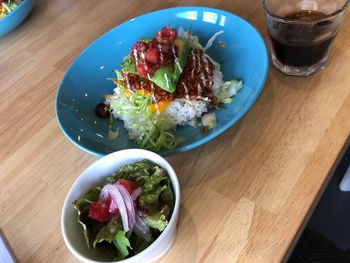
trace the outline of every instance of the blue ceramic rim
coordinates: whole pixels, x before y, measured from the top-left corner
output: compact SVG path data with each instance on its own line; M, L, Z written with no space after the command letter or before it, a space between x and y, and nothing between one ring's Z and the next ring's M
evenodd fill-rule
M6 19L8 19L12 16L16 14L17 11L18 13L18 11L25 3L26 2L31 1L29 0L22 0L22 2L11 12L4 17L0 19L0 23L4 21L6 21Z
M253 30L259 36L264 48L265 58L263 67L265 68L264 77L257 86L260 86L256 91L256 93L248 103L245 108L236 115L232 119L219 129L197 141L178 149L173 149L156 153L163 157L167 157L173 155L180 154L198 147L218 136L239 121L244 114L246 114L255 102L261 93L268 76L269 66L269 58L267 46L259 31L250 23L244 19L234 14L224 10L200 6L187 6L183 7L175 7L158 10L135 17L117 25L101 35L84 48L81 52L71 63L60 82L56 95L56 101L55 110L56 116L60 129L69 140L76 146L84 151L101 158L108 153L103 153L92 150L85 147L76 142L65 130L61 124L58 112L58 96L63 83L66 79L68 73L75 63L83 54L85 50L86 50L96 42L103 36L112 32L115 28L132 21L136 19L140 19L160 13L172 11L191 11L195 10L200 11L209 11L223 14L227 16L232 16L251 27Z

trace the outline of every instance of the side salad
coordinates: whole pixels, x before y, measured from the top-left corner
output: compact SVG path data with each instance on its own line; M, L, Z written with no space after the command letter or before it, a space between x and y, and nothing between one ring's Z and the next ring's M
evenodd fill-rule
M8 14L12 12L14 9L18 7L18 5L23 1L19 0L0 0L0 19L4 17Z
M111 259L116 260L120 260L134 255L140 252L151 244L164 230L167 226L168 222L171 217L175 202L173 190L167 172L162 168L152 162L147 160L143 160L135 163L125 165L108 177L103 184L92 189L73 202L73 207L77 210L78 218L78 222L82 225L87 246L91 249L99 249L111 254Z

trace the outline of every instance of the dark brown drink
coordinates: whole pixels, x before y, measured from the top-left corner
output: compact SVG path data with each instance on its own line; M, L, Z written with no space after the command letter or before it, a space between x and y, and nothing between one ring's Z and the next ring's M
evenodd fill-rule
M271 40L272 48L271 50L272 62L274 66L284 73L289 75L300 76L308 76L324 68L326 64L331 48L333 42L344 19L345 11L348 5L348 0L263 0L263 4L266 18L267 30Z
M321 22L309 25L308 25L302 30L298 24L290 24L284 28L284 32L280 32L283 37L283 39L270 35L273 48L275 52L275 55L279 62L287 66L300 67L310 66L315 64L327 56L328 54L335 35L322 38L322 34L327 36L327 32L322 32L322 27L326 25ZM310 10L301 10L289 14L284 17L287 19L291 19L305 21L312 21L321 19L326 16L326 15L318 11ZM295 32L299 32L296 40ZM299 39L303 39L306 41L294 41Z

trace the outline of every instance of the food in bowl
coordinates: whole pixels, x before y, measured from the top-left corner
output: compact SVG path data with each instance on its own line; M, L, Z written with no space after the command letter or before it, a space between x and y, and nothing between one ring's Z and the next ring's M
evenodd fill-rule
M148 160L144 160L124 165L105 179L104 183L91 189L72 203L78 214L78 222L82 225L87 246L91 249L99 249L111 254L115 260L120 260L137 254L154 242L167 226L174 209L175 199L173 189L168 175L165 169L158 165Z
M19 0L0 0L0 19L4 17L18 7L18 5L23 1Z
M220 65L209 56L206 52L212 45L215 40L224 31L219 31L210 38L204 48L200 43L198 37L187 31L178 32L175 28L166 27L162 28L153 38L142 38L131 47L130 54L125 57L120 70L116 70L117 79L112 79L116 85L113 95L105 96L106 100L96 106L95 111L101 118L110 116L124 121L124 126L128 133L129 139L134 140L140 147L154 151L174 148L185 139L175 137L173 131L179 126L190 125L194 127L198 126L203 131L213 128L216 122L215 114L211 113L207 116L207 112L212 108L223 109L223 104L231 103L235 94L243 87L242 81L234 80L223 82L223 75L220 70ZM198 122L201 117L202 121Z

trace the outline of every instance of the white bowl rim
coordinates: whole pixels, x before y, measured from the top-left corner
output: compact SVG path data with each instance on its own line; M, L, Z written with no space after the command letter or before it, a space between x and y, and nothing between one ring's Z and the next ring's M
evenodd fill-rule
M61 230L63 237L64 241L71 252L76 257L80 260L84 262L93 263L128 263L132 261L138 260L142 260L142 257L145 255L155 247L167 236L170 230L174 227L176 232L176 226L173 225L177 223L177 219L179 211L180 205L180 187L178 179L174 170L167 160L158 154L147 150L139 149L127 149L119 151L107 155L101 158L94 162L79 175L74 182L67 194L63 206L61 216ZM136 158L147 159L159 165L166 170L171 181L173 187L175 198L175 202L173 212L166 228L154 242L145 249L139 253L129 258L118 261L100 261L92 260L82 255L76 251L67 236L65 228L65 216L68 210L68 209L72 209L71 204L68 200L70 195L72 194L72 190L83 180L82 178L96 165L101 162L105 161L107 159L116 159L121 156L127 152L130 153L132 152ZM157 160L164 162L163 166L157 163Z

